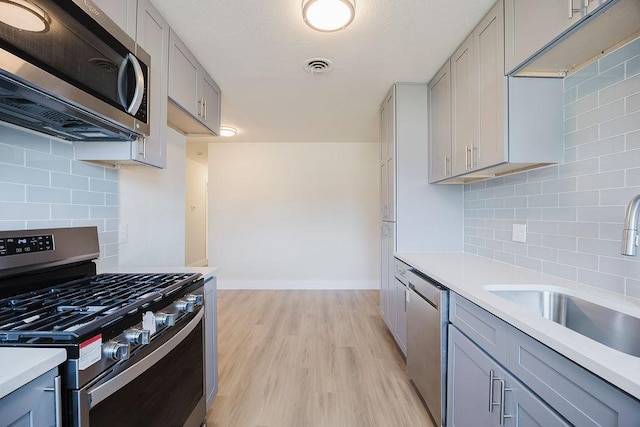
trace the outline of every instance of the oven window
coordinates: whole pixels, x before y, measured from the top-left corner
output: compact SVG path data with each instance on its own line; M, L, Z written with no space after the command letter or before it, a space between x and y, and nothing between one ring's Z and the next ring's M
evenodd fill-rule
M91 409L90 414L90 427L143 426L183 426L198 403L204 397L203 371L204 367L203 350L203 328L201 320L197 327L189 334L187 338L164 358L127 385Z

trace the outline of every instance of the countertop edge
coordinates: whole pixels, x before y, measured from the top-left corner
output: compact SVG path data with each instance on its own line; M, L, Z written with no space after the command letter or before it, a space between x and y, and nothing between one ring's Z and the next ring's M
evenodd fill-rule
M628 313L640 318L640 306L635 307L637 300L615 294L586 285L494 260L465 253L423 253L400 252L393 254L399 259L440 283L459 295L478 305L506 322L634 397L640 400L640 358L617 351L555 323L488 292L483 286L496 284L527 285L533 283L571 289L592 295L596 298L610 298L612 303L627 308ZM629 303L625 300L636 300Z
M0 360L2 360L4 365L0 371L0 398L4 397L66 361L66 350L62 349L38 348L4 347L0 349Z

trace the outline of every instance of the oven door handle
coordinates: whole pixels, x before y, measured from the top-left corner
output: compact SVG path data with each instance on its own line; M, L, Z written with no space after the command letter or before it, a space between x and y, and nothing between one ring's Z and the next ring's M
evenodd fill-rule
M104 383L92 388L87 391L91 409L95 406L125 386L154 365L180 344L197 326L204 316L204 310L200 309L196 315L185 327L154 351L129 368L108 381Z

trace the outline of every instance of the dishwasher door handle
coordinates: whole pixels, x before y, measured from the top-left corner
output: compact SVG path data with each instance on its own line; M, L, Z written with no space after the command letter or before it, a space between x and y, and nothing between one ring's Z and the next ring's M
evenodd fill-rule
M408 285L410 289L416 293L418 297L419 297L425 301L434 308L434 309L439 310L437 302L435 302L418 292L415 286L409 281Z

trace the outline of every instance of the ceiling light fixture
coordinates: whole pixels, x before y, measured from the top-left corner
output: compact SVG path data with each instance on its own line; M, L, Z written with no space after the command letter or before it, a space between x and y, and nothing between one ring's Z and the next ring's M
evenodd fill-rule
M0 0L0 21L8 25L21 30L32 32L48 32L50 24L50 19L47 13L39 7L27 0Z
M237 133L237 129L233 127L227 126L220 126L220 136L225 137L232 137L236 135Z
M355 0L302 0L302 13L304 21L312 28L319 31L328 32L337 31L346 28L353 20L355 16Z

